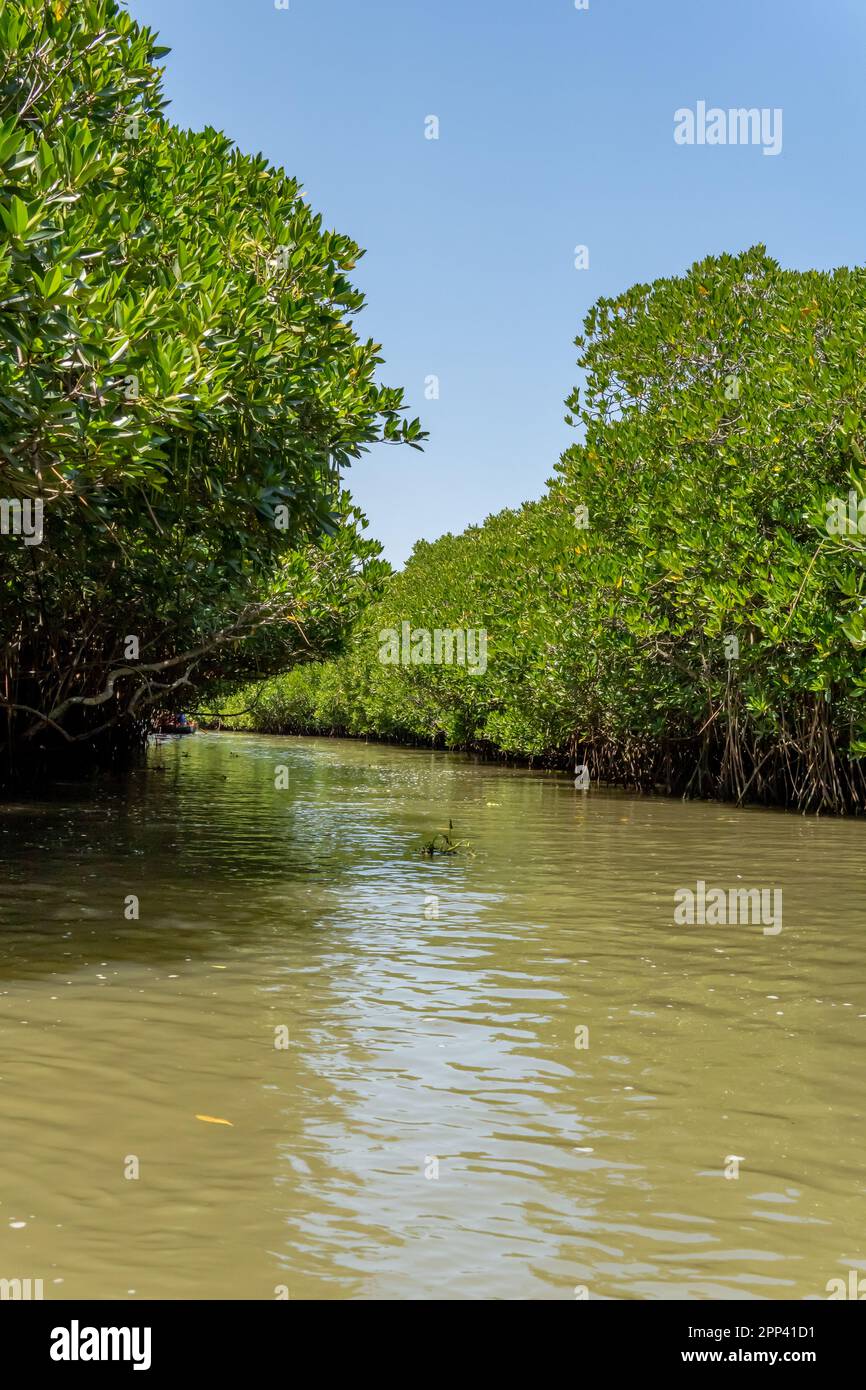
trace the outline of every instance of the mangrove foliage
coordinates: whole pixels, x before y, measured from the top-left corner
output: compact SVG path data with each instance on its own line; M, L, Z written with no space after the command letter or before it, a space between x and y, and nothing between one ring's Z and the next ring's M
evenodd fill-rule
M784 271L760 248L704 260L683 276L638 286L592 307L577 343L583 380L567 404L580 439L565 451L542 499L498 514L458 535L418 544L402 572L392 574L364 617L350 651L335 661L302 669L235 698L254 709L238 722L262 730L361 734L587 767L591 778L646 789L836 812L864 809L866 590L865 400L866 270ZM485 633L485 663L460 661L453 634ZM382 660L384 634L408 632L407 660ZM452 634L440 661L426 634Z
M357 336L354 320L364 302L349 278L361 252L349 237L325 229L294 179L259 156L243 154L219 130L183 131L166 119L159 63L166 51L113 0L7 0L0 10L0 694L0 773L47 772L69 757L123 756L146 728L148 707L190 705L198 688L270 674L338 650L382 562L341 482L345 469L375 440L419 444L420 427L404 418L401 392L378 384L379 347Z

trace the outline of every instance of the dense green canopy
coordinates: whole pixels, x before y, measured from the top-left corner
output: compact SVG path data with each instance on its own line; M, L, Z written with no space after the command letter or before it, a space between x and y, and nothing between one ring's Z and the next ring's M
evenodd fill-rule
M355 612L364 572L382 567L339 481L345 468L375 439L418 444L420 427L403 419L401 392L378 385L379 346L358 339L352 321L364 301L347 278L361 252L349 238L327 230L307 205L297 182L259 156L243 155L218 131L182 132L164 118L157 41L112 0L7 0L0 12L0 574L0 708L6 712L2 758L7 770L41 745L79 743L125 722L155 701L190 697L186 686L286 669L293 661L334 651Z
M345 730L587 763L593 776L640 786L819 809L863 809L866 785L857 755L865 753L866 533L864 472L866 371L866 271L786 272L758 248L697 263L685 276L640 286L592 308L578 343L586 385L568 403L583 440L566 451L543 499L432 544L422 543L367 617L351 654L330 665L296 673L259 692L259 726ZM405 621L415 630L485 628L489 647L485 673L456 665L381 663L378 634ZM843 500L850 517L846 526L830 524Z

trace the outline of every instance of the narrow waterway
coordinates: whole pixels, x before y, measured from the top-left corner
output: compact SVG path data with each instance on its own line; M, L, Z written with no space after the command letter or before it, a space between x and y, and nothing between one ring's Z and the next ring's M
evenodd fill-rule
M0 1278L42 1278L46 1298L565 1298L826 1298L827 1280L866 1270L866 1124L862 1086L866 1030L866 860L863 824L575 789L561 774L499 769L456 756L340 741L201 734L153 744L148 766L110 789L58 788L50 799L0 806ZM674 924L674 894L697 884L782 889L782 928ZM427 860L417 846L451 821L472 851Z

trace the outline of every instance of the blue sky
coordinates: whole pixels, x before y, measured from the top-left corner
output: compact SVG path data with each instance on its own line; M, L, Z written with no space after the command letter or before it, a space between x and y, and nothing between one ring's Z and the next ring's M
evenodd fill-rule
M165 61L170 116L184 126L213 125L301 179L317 212L368 250L354 277L369 299L358 331L383 343L383 381L400 386L431 436L424 454L380 445L352 469L347 482L393 563L403 563L417 537L434 538L539 494L572 433L564 423L563 399L578 379L573 341L593 300L680 270L707 254L740 250L761 241L784 266L823 268L864 261L864 136L866 132L866 0L589 0L589 11L577 11L573 0L292 0L286 12L269 0L129 0L130 13L159 32L172 51ZM673 140L674 112L704 99L708 106L783 109L783 146L774 158L755 146L679 146ZM589 247L589 270L575 270L576 245ZM439 400L425 400L425 379L439 377ZM425 117L440 121L439 140L425 140Z

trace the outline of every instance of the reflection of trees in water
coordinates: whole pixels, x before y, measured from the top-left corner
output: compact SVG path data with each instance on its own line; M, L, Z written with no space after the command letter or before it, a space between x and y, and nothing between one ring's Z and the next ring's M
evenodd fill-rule
M238 947L261 929L305 928L334 906L337 886L351 870L345 846L339 854L298 799L308 800L309 790L298 777L285 793L274 790L273 764L267 757L231 756L229 748L210 746L185 761L184 750L156 746L149 765L116 782L65 786L39 802L6 806L0 815L0 978L16 978L24 971L69 971L96 958L113 962L166 962ZM130 893L139 898L139 919L126 920L123 904Z

